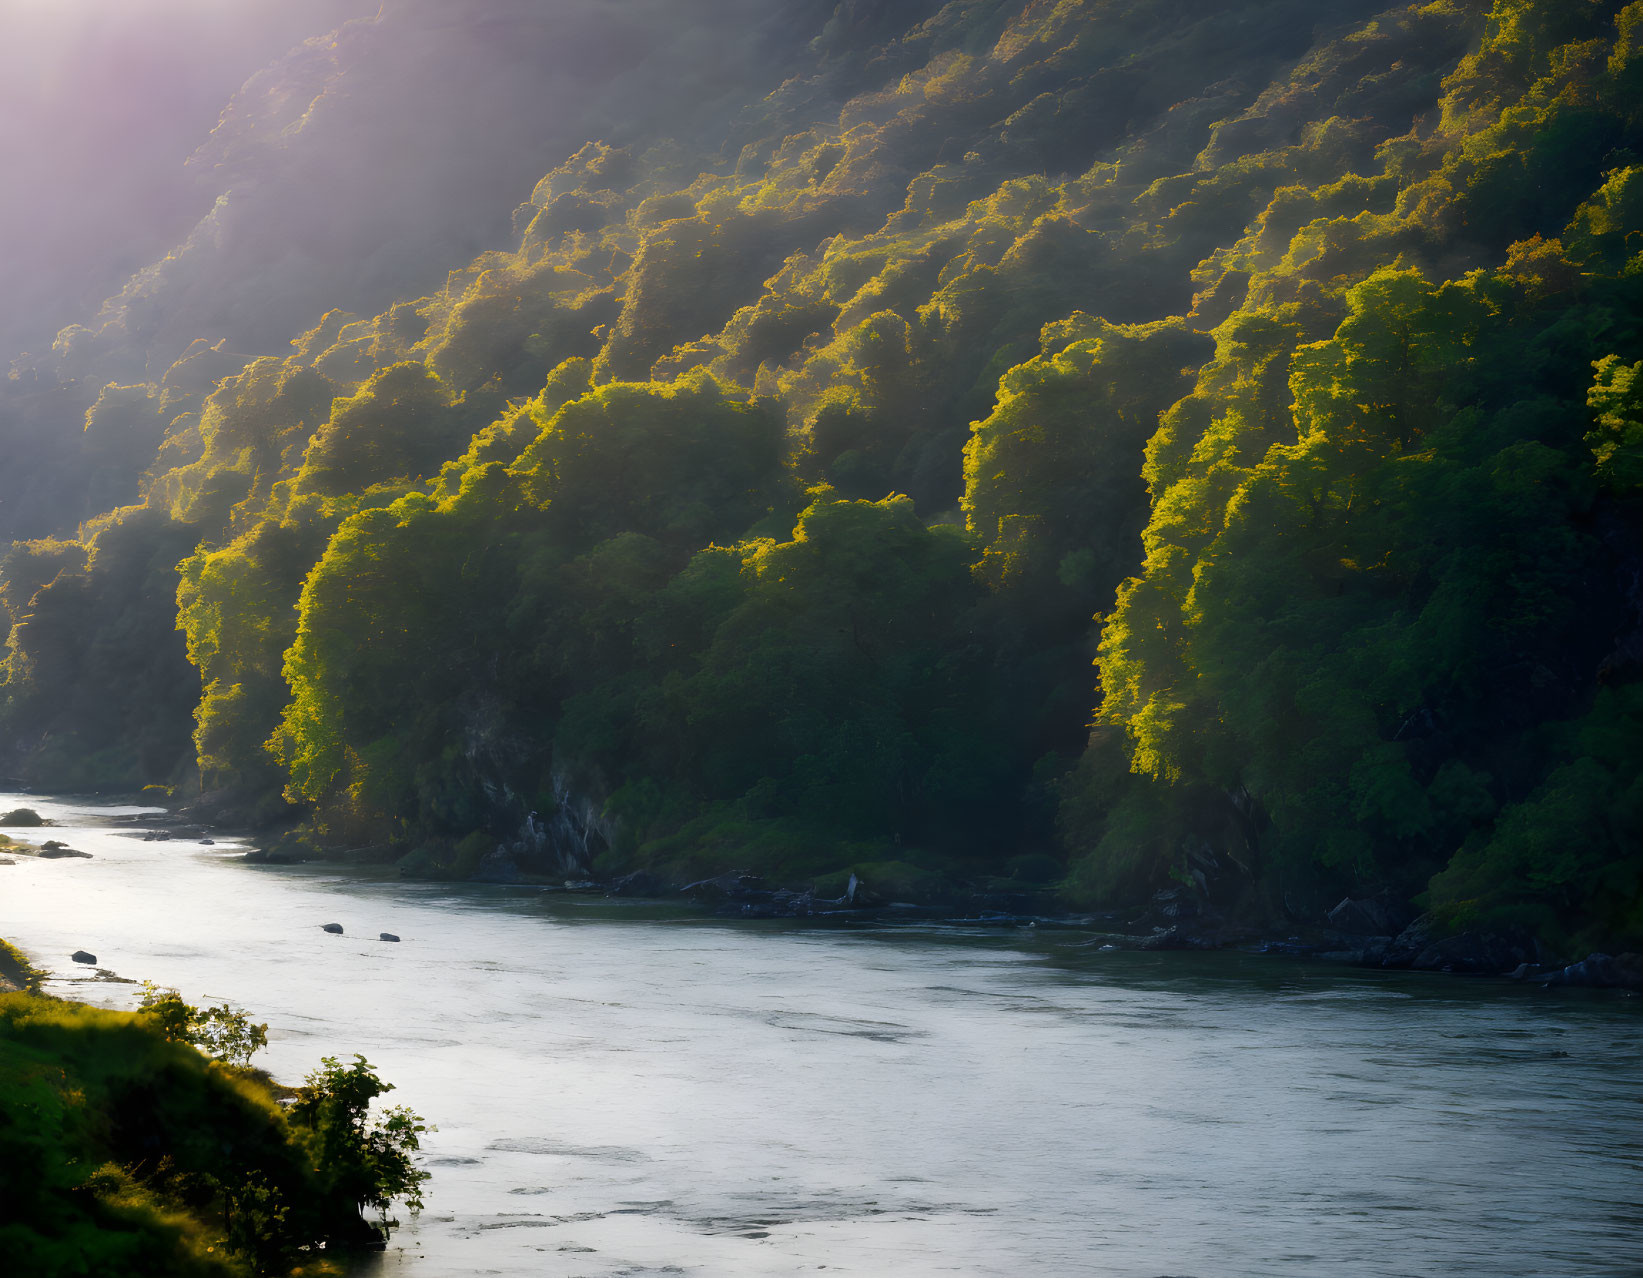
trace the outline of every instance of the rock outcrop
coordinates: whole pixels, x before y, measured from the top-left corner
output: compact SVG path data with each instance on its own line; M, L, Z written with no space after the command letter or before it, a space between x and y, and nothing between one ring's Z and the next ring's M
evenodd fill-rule
M1418 918L1396 935L1380 960L1382 966L1426 970L1498 975L1510 973L1522 963L1537 961L1537 943L1526 933L1505 928L1484 928L1449 932L1434 915L1428 914Z
M1390 893L1384 892L1374 896L1362 898L1345 898L1329 912L1326 917L1329 928L1354 936L1395 937L1414 920L1414 911Z
M523 882L524 875L519 865L516 852L507 844L499 844L482 859L471 877L475 882L499 884L509 884Z

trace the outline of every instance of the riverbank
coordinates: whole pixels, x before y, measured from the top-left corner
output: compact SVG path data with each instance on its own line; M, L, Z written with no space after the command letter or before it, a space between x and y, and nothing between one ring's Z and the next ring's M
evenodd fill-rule
M964 883L930 874L889 872L878 882L853 872L837 883L801 887L774 885L747 871L733 871L681 884L643 869L607 879L590 877L556 878L524 871L512 857L493 856L462 881L518 887L544 893L663 902L706 917L747 921L782 920L823 926L888 927L915 925L1081 932L1091 947L1140 952L1233 950L1373 969L1447 973L1527 982L1551 988L1585 988L1643 992L1643 954L1556 954L1526 929L1461 927L1386 895L1342 900L1320 919L1257 923L1212 905L1207 883L1169 887L1130 911L1070 912L1060 907L1054 884ZM242 859L252 865L287 866L310 864L386 868L396 863L386 848L330 849L287 831L247 850ZM183 808L126 816L126 824L143 824L149 841L194 840L210 844L218 826ZM439 882L451 878L399 868L401 876Z
M0 1190L5 1202L0 1248L11 1271L39 1278L65 1278L91 1273L137 1278L246 1278L253 1273L340 1275L341 1267L314 1254L298 1260L301 1217L313 1214L325 1198L307 1145L288 1124L276 1088L257 1072L210 1060L150 1015L101 1009L37 993L44 975L8 942L0 941L0 970L10 988L0 994Z
M31 963L25 955L8 941L0 938L0 994L19 992L37 992L45 974Z

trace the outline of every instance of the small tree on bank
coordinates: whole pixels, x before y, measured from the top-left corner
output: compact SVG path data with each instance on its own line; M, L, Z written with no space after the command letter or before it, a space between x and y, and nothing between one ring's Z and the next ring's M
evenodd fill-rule
M268 1025L253 1023L245 1012L225 1003L202 1010L186 1003L178 990L144 981L144 992L138 1011L154 1020L168 1041L187 1042L218 1061L242 1067L248 1067L251 1057L266 1046Z
M381 1247L400 1222L388 1214L393 1201L402 1200L413 1215L423 1208L423 1184L431 1176L412 1162L427 1124L404 1105L385 1108L372 1117L371 1103L395 1087L381 1079L362 1054L348 1067L329 1056L305 1080L286 1113L291 1136L302 1153L300 1179L279 1185L245 1168L197 1179L218 1198L231 1248L250 1260L258 1273L282 1272L302 1256L322 1248ZM178 990L146 982L139 1010L168 1041L186 1043L223 1064L243 1070L267 1042L267 1024L254 1024L246 1014L226 1003L203 1010L185 1002Z
M371 1101L395 1088L381 1079L366 1059L356 1053L353 1064L345 1067L334 1057L323 1058L321 1067L308 1075L289 1112L292 1125L307 1142L312 1155L312 1167L331 1212L318 1231L328 1243L382 1243L399 1223L387 1214L393 1200L401 1200L414 1215L423 1207L422 1185L431 1174L415 1166L412 1156L420 1149L420 1135L428 1129L421 1117L405 1106L387 1107L372 1120L369 1115ZM375 1213L376 1221L366 1220L366 1213Z

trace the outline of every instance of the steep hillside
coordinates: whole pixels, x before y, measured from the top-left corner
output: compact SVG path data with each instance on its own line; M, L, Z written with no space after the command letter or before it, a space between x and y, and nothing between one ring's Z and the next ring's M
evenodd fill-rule
M287 348L288 340L334 306L369 313L441 283L447 270L508 235L510 213L542 174L594 132L615 141L722 135L725 117L772 86L828 16L820 1L785 6L779 21L757 0L634 0L616 7L596 0L312 0L276 7L262 0L230 16L206 0L162 0L97 26L66 11L52 20L0 15L0 37L14 29L16 121L0 138L0 157L28 198L0 213L0 337L23 344L0 391L0 443L39 464L0 475L0 533L12 538L60 531L133 497L158 436L133 436L118 459L88 448L77 426L105 384L155 381L199 339L234 355L212 372ZM65 141L57 118L92 121Z
M350 181L337 177L335 237L290 291L230 237L165 263L61 349L60 376L90 379L205 330L166 371L102 389L86 418L84 484L108 509L70 539L20 542L5 561L7 719L28 775L60 784L198 783L215 809L275 821L294 804L318 839L399 858L408 872L701 875L740 867L827 892L852 869L898 896L1056 883L1074 904L1136 899L1167 883L1242 918L1315 918L1344 893L1420 898L1441 925L1524 927L1558 943L1635 941L1643 930L1639 564L1638 211L1643 5L1535 0L1424 5L962 0L922 8L853 2L739 31L745 70L588 99L548 127L499 125L498 155L582 132L513 214L513 239L425 286L427 257L390 270L355 235ZM270 179L254 206L279 225L327 182L235 135L256 81L213 145ZM213 325L269 297L238 349L258 349L325 281L364 309L311 314L288 353L233 357ZM415 78L390 61L316 97L316 119L402 100ZM443 134L434 148L484 203L507 187L506 164ZM631 66L692 66L657 29L646 29ZM204 280L230 310L190 309L188 279ZM400 12L414 26L454 11L431 3Z

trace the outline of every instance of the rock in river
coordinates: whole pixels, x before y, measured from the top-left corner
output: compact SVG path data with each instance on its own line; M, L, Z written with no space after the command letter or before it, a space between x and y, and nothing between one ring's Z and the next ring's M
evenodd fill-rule
M339 935L343 934L344 930L341 924L335 923L328 923L323 926L322 930L327 933Z
M398 943L401 939L398 935L388 932L381 932L378 939L385 942L391 942Z
M91 854L71 848L56 840L43 844L37 854L42 859L55 859L76 858L91 859Z
M77 950L71 956L72 961L78 963L92 965L97 964L97 958L95 954L82 950Z

